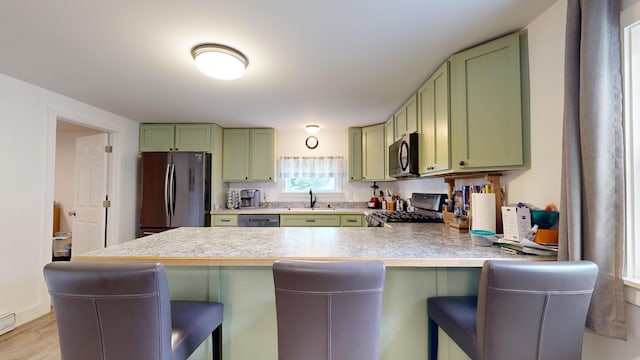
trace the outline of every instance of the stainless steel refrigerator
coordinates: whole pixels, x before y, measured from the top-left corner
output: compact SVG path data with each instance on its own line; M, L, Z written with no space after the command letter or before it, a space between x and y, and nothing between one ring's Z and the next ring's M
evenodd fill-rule
M140 237L179 227L193 227L208 226L211 200L210 198L211 154L203 152L147 152L141 153L140 214Z

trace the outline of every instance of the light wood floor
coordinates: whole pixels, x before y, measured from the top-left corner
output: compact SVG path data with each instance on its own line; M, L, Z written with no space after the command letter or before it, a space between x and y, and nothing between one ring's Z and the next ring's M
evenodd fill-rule
M54 312L52 312L23 325L22 325L11 331L0 336L0 359L5 360L61 360L57 330Z

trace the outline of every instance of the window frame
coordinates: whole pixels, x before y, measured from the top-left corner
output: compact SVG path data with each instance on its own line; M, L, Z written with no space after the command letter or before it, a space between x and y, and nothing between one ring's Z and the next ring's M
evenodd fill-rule
M335 177L336 181L336 190L332 192L321 191L317 191L312 188L314 194L322 194L322 201L331 201L342 200L344 196L343 183L345 179L345 159L341 156L311 156L309 157L316 158L334 157L340 159L339 168ZM301 198L308 198L308 191L287 191L286 178L282 177L283 158L287 156L281 156L278 160L278 172L280 196L281 198L291 200L297 200Z
M640 212L637 208L640 204L640 124L640 82L640 2L620 12L620 29L622 66L621 67L623 83L623 101L625 181L626 198L625 203L626 214L625 235L625 252L623 276L625 284L625 299L629 302L640 306Z

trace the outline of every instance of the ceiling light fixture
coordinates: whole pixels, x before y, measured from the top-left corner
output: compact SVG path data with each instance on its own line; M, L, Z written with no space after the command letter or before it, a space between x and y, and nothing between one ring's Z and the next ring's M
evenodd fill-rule
M311 134L315 134L319 132L319 125L315 125L313 124L311 125L306 125L305 129L307 133Z
M231 80L239 78L243 75L248 65L248 60L245 55L237 50L230 47L218 44L202 44L194 47L191 51L193 57L197 68L206 75L218 79L227 80Z

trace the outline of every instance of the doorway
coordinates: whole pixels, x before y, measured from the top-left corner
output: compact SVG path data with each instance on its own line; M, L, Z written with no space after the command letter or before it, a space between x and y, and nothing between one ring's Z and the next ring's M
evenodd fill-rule
M66 260L70 258L72 250L81 253L105 247L107 223L108 199L111 174L109 157L101 143L110 144L110 133L58 119L56 123L56 143L54 187L54 234L52 260ZM93 151L92 147L102 146L98 151ZM92 151L100 154L91 155ZM97 164L94 158L98 158Z

